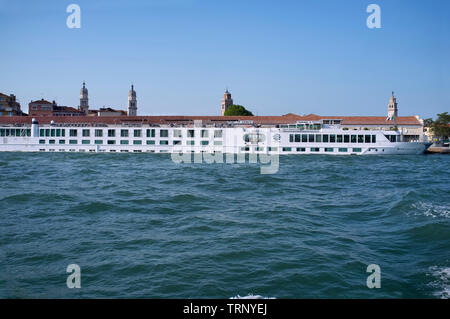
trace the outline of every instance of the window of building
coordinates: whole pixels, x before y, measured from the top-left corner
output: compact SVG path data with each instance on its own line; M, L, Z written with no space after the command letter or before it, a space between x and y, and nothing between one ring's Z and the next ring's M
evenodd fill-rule
M115 130L113 129L108 129L108 137L115 137Z
M103 135L103 130L100 129L96 129L95 132L95 137L102 137Z
M127 137L129 136L129 132L128 129L121 129L121 133L120 131L121 137Z
M140 129L135 129L134 132L134 137L141 137L141 133L142 134Z
M70 129L69 134L70 132L70 137L76 137L77 135L77 130L75 129Z
M168 137L168 130L167 130L163 129L165 130L160 130L160 137Z
M82 132L82 136L85 137L89 137L90 135L90 130L88 129L83 129Z

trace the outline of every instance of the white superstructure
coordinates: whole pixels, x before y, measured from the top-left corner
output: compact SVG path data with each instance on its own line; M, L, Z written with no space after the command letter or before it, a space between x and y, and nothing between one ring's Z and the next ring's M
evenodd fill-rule
M405 142L402 134L395 130L362 130L343 128L329 120L297 122L290 124L259 126L252 125L243 121L217 125L204 125L198 121L188 125L141 123L104 124L100 123L58 123L38 124L39 119L33 119L32 124L0 124L0 151L65 152L113 152L196 153L213 153L218 152L239 154L243 153L282 154L376 155L399 154L422 154L429 145L422 137L418 140Z

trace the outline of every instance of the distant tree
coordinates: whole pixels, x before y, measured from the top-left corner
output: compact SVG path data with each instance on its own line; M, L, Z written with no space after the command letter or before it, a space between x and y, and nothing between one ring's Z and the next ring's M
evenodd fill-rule
M232 105L224 112L224 116L253 116L252 112L248 111L244 106L240 105Z
M426 118L428 119L424 119L424 127L432 127L432 126L434 122L432 118Z
M434 122L432 126L435 136L442 138L448 138L450 135L450 125L449 127L450 121L450 116L447 111L443 113L439 114L437 114L437 118Z

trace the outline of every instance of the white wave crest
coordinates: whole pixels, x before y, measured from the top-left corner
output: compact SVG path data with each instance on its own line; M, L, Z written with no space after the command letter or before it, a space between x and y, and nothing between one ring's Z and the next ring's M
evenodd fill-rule
M430 284L436 291L434 292L434 296L444 299L450 299L450 267L440 267L434 266L430 268L430 274L434 280Z
M246 296L242 296L238 295L234 297L229 298L231 299L277 299L274 297L264 297L260 295L256 295L250 294Z
M450 209L448 206L433 204L431 203L420 202L412 204L412 207L416 209L418 211L413 212L415 216L416 215L422 215L434 218L439 217L450 218Z

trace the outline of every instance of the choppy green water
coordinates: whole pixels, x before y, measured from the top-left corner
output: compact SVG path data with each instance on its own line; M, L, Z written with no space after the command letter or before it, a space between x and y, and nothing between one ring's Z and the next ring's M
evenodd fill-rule
M279 172L274 175L261 175L258 164L174 164L168 156L149 154L54 154L0 153L0 297L63 297L226 298L251 294L280 298L398 298L448 298L450 293L450 157L443 155L372 157L291 156L281 158ZM377 263L381 268L381 289L367 289L366 266ZM74 262L81 267L81 289L68 289L66 267Z

